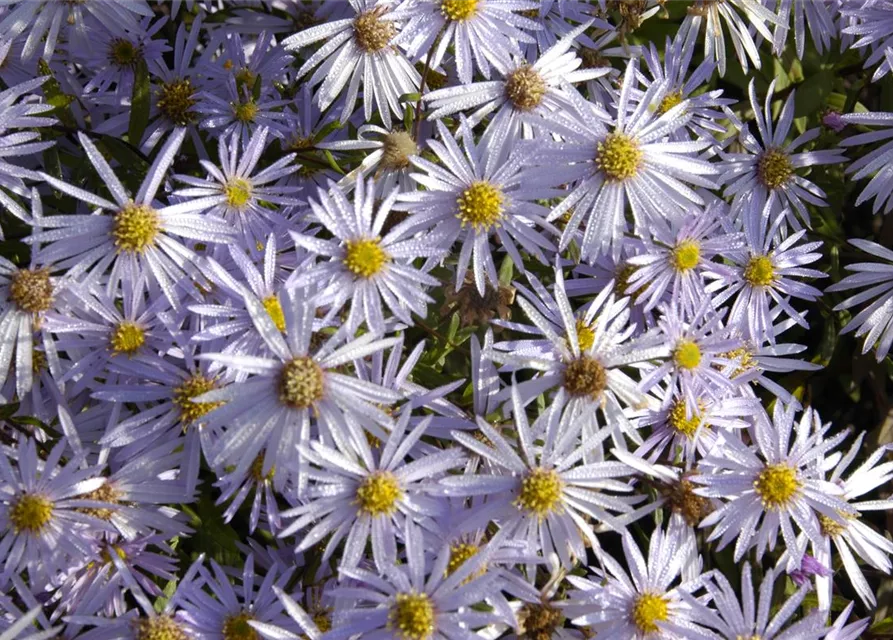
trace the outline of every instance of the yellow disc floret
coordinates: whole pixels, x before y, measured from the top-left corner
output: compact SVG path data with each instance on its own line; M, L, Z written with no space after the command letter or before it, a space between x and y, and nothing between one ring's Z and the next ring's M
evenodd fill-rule
M681 103L683 98L681 89L669 93L664 97L657 108L657 112L659 115L663 115Z
M236 120L243 123L250 123L254 121L259 111L257 103L252 100L245 102L232 103L233 115Z
M165 83L161 87L156 105L163 115L177 126L187 126L195 120L196 114L190 110L197 102L195 89L189 79L180 79Z
M253 615L244 611L238 614L230 615L225 618L222 629L223 640L259 640L260 636L248 623L255 619Z
M595 332L592 326L587 325L582 319L578 318L575 323L575 327L577 335L578 344L581 351L586 351L594 345L595 336Z
M672 251L672 263L676 271L683 273L692 269L697 266L700 260L700 246L698 242L693 240L684 240L675 246Z
M433 604L427 594L411 592L409 593L398 593L389 614L388 627L393 630L396 636L402 640L428 640L433 634L435 630L435 612Z
M112 332L109 339L110 343L110 349L114 355L123 354L130 356L134 355L144 344L146 338L144 329L135 322L125 320L118 324Z
M618 181L624 181L637 175L643 157L643 153L634 139L622 133L610 133L604 141L598 143L595 162L597 166L606 176L609 180Z
M539 467L532 470L521 482L519 494L515 501L516 506L534 514L540 519L553 512L561 509L563 482L557 472L553 469L546 469Z
M665 622L668 618L668 601L663 597L659 595L651 593L643 593L636 598L631 611L631 620L642 634L655 633L659 631L658 622Z
M9 283L9 296L13 303L23 312L36 314L48 310L51 305L53 297L53 288L49 275L49 269L44 268L40 269L20 269L11 275Z
M356 492L356 501L361 511L372 516L389 515L396 510L398 501L403 498L403 491L398 480L394 474L386 471L377 471L367 476L359 485Z
M291 360L284 365L280 373L278 384L279 394L279 400L285 405L295 409L305 409L312 406L324 396L324 376L322 368L309 356L301 356Z
M35 493L24 493L12 501L7 511L7 515L15 533L21 533L38 534L45 528L52 518L54 508L52 502L45 496Z
M752 286L768 286L772 285L776 277L774 266L770 257L763 255L755 255L750 258L744 270L744 279Z
M284 313L279 299L277 295L273 294L264 298L262 302L264 308L278 330L284 332L286 328Z
M114 65L123 68L134 68L142 56L142 48L123 38L116 38L110 42L108 50L108 58Z
M170 615L161 615L148 618L138 618L133 620L135 640L188 640L188 636L181 626Z
M765 508L772 510L785 508L798 493L802 485L795 468L785 463L766 465L754 482L754 488Z
M174 389L173 403L180 409L180 419L183 424L191 424L212 410L223 405L223 401L201 402L193 402L192 399L210 391L217 387L215 380L206 378L201 373L195 373Z
M698 367L701 361L702 356L701 351L696 342L686 339L682 339L677 344L673 352L673 358L676 365L683 369L692 370Z
M444 17L450 20L457 21L463 21L468 20L476 15L478 8L479 0L442 0L441 5L441 11Z
M462 566L465 562L473 557L478 553L479 549L477 545L466 543L457 543L450 546L450 557L445 572L445 576L451 575Z
M598 400L607 386L607 373L603 365L593 358L585 355L568 363L565 367L563 377L563 385L569 394L576 397L589 396L594 400Z
M464 190L457 199L458 217L463 227L468 224L473 227L475 231L486 231L499 224L502 218L504 198L502 191L496 186L484 181L476 181Z
M688 409L684 400L678 400L672 407L668 413L667 422L673 430L689 438L693 437L701 425L701 416L697 413L693 411L690 417L687 415Z
M346 267L353 274L361 278L369 278L379 273L390 259L388 255L380 245L380 238L362 239L347 241L345 247L345 256L343 260Z
M129 203L115 214L111 233L118 251L140 253L154 244L161 227L161 222L156 210L149 205Z
M114 506L120 504L120 500L122 493L112 482L106 481L103 485L91 492L81 495L79 499L108 503L109 507L84 507L76 509L79 511L105 521L109 521L116 510Z
M759 179L764 185L770 189L775 189L784 186L791 178L794 172L794 168L788 155L782 150L775 148L769 148L759 157L757 170Z
M392 21L381 19L383 9L379 8L358 15L354 21L354 38L357 45L360 49L368 54L375 53L387 47L391 40L396 34L396 29Z
M404 131L393 131L385 136L383 141L381 165L386 169L393 170L403 169L410 165L410 157L418 154L419 150L414 138L408 133Z
M233 178L227 182L222 191L226 197L226 202L229 207L236 209L242 209L248 204L252 197L252 187L250 182L242 178Z
M513 105L517 109L521 111L530 111L540 105L547 89L545 80L533 67L525 65L511 72L506 78L504 90L505 96Z

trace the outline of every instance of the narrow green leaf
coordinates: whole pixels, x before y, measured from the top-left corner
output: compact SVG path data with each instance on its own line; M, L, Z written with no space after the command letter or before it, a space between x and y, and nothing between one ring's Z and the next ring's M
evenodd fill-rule
M131 144L137 146L139 145L149 120L151 86L147 64L144 59L140 59L134 71L134 78L131 103L131 112L128 133L128 139Z

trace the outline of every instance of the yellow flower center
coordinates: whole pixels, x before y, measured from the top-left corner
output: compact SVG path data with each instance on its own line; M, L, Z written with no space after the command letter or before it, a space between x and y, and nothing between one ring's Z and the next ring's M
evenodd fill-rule
M259 640L260 636L247 622L255 619L253 615L244 611L240 613L226 617L223 624L222 633L224 640Z
M344 262L347 269L356 276L363 278L369 278L379 273L390 259L387 253L381 248L379 238L371 239L350 240L346 242Z
M245 207L252 198L252 188L251 183L242 178L233 178L227 182L222 191L226 197L226 201L229 207L236 209L241 209Z
M394 22L380 19L384 9L378 8L358 15L354 22L354 36L357 46L366 53L374 53L386 48L396 33Z
M9 297L21 311L29 313L38 313L48 310L52 304L53 288L50 280L48 267L34 270L26 269L21 269L12 274L9 284Z
M564 620L564 616L560 610L546 603L526 603L517 614L523 629L523 638L533 640L551 640L554 636L556 630L560 628Z
M664 597L650 593L644 593L637 597L632 608L631 617L634 624L641 633L655 633L659 631L658 622L665 622L668 618L668 602Z
M847 525L842 524L823 514L818 514L818 518L821 530L823 534L832 538L844 533L847 529ZM840 514L845 518L852 517L847 514Z
M48 361L45 352L32 348L32 372L37 375L48 368Z
M435 628L435 612L433 604L427 594L411 592L397 594L389 615L388 626L395 631L395 635L402 640L427 640L433 635Z
M667 498L672 511L682 516L686 523L693 527L702 521L709 513L711 509L710 501L706 498L695 493L696 485L684 475L680 480L664 488L663 493Z
M381 164L385 169L396 170L405 168L410 165L409 156L417 155L419 151L417 144L411 135L404 131L393 131L385 136L383 143L383 153Z
M663 98L657 109L658 115L663 115L682 102L682 91L680 90L669 93Z
M188 640L188 636L179 624L170 615L162 615L149 618L138 618L133 621L135 640Z
M105 521L109 521L116 510L114 506L120 504L121 491L116 488L112 483L107 481L107 482L95 490L80 496L80 499L97 501L107 503L110 507L85 507L76 509L79 511Z
M473 557L478 553L479 549L476 545L465 543L457 543L450 546L450 556L445 573L445 577L451 575L462 566L465 562Z
M134 253L141 253L148 247L153 245L160 230L160 219L157 212L150 206L141 204L129 203L116 213L113 223L112 232L114 243L119 252L124 251Z
M259 110L258 106L252 99L244 103L232 103L233 114L236 120L243 123L249 123L253 122Z
M189 79L179 79L162 85L158 95L157 107L166 118L178 126L187 126L195 120L196 114L190 110L197 102L194 87Z
M100 552L100 557L104 564L112 564L112 558L111 551L114 551L115 555L117 555L119 559L124 560L127 558L127 554L120 546L114 545L107 545L102 548Z
M788 155L782 150L775 148L770 148L763 153L758 161L758 178L765 186L771 189L775 189L784 186L791 178L794 172L794 168Z
M680 272L685 272L690 270L697 266L700 260L700 246L698 242L693 240L684 240L675 247L672 252L672 263L676 270Z
M479 0L442 0L441 5L441 11L444 17L450 20L457 21L463 21L468 20L476 15L478 8L478 4Z
M744 270L744 279L752 286L770 286L774 281L776 276L774 266L770 257L763 255L757 255L750 258Z
M331 630L332 626L331 615L327 612L318 613L313 616L313 621L317 628L320 632L324 633Z
M697 413L693 412L691 417L687 417L687 406L684 400L678 400L672 407L669 412L668 419L669 426L677 432L691 439L695 434L701 423L701 416Z
M134 322L130 321L122 321L112 332L110 338L110 347L113 355L124 354L131 356L135 354L143 345L146 337L143 328Z
M217 401L196 403L191 400L218 387L215 382L216 381L206 378L201 373L196 373L174 389L173 403L180 409L180 419L183 424L192 424L212 410L223 405L223 401Z
M542 77L533 67L525 65L510 73L506 79L504 90L506 98L511 101L514 107L521 111L530 111L538 106L542 101L547 89L545 81Z
M563 483L558 473L553 469L546 469L539 467L534 469L522 480L519 495L515 502L517 506L534 514L539 518L543 518L552 512L560 510L561 506Z
M16 534L23 532L31 534L37 534L43 530L52 518L54 508L53 503L47 498L37 493L24 493L10 504L7 514L13 529Z
M279 299L277 295L273 294L263 299L262 303L264 308L278 330L284 332L286 328L284 313Z
M237 84L237 88L241 89L246 86L249 89L253 89L256 81L256 75L248 67L243 67L233 75Z
M585 324L583 320L578 318L575 323L575 325L578 341L579 348L583 351L587 351L594 344L595 332L591 326Z
M476 181L462 192L457 199L458 217L463 227L470 224L477 231L487 231L494 226L498 225L502 218L504 198L502 191L497 187L485 181Z
M619 296L623 297L628 295L627 290L629 287L629 280L630 278L636 270L636 266L631 264L624 264L615 271L615 278L614 293Z
M268 480L272 480L275 474L275 465L272 465L269 471L265 474L263 473L264 461L263 455L258 455L252 463L249 472L249 474L255 482L260 483Z
M301 356L291 360L284 365L280 374L278 384L280 402L294 409L305 409L311 407L324 396L324 374L320 366L310 356Z
M585 355L568 363L565 367L563 377L563 385L569 394L576 397L589 396L594 400L598 399L607 386L607 373L603 365L593 358Z
M118 67L134 67L142 57L142 52L140 48L136 46L131 42L125 39L118 38L113 40L110 44L108 52L109 60Z
M787 506L800 490L802 484L798 477L797 470L785 463L767 465L760 473L754 483L754 489L760 497L764 507L768 509L778 509Z
M360 484L356 492L356 500L361 511L372 516L389 515L396 511L398 501L403 498L403 491L397 478L392 473L385 471L377 471L367 476Z
M623 181L633 177L637 174L643 157L643 152L639 149L638 144L634 139L622 133L610 133L603 142L598 142L595 162L598 168L606 175L609 180L618 181Z
M697 368L701 361L701 352L699 346L693 341L684 339L679 341L674 350L673 355L674 361L678 367L689 370Z

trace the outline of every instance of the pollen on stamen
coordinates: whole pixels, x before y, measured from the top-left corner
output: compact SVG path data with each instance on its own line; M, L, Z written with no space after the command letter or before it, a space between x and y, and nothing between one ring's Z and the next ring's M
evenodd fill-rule
M575 328L577 335L578 344L581 351L587 351L594 345L595 336L594 323L592 326L588 325L581 318L577 318L575 324Z
M611 181L624 181L637 175L643 158L643 153L639 148L638 143L632 138L623 133L617 132L608 135L604 141L598 143L595 161L596 165Z
M545 518L548 514L561 510L561 504L563 483L558 473L553 469L535 468L522 480L519 494L514 502L516 506L529 512L540 518Z
M659 115L663 115L681 103L683 99L683 95L681 90L677 90L669 93L664 97L658 106L657 110L656 110Z
M426 593L397 593L388 618L388 628L392 629L397 637L403 640L427 640L432 637L435 629L435 621L436 613L432 602Z
M563 376L563 386L571 396L580 397L589 397L594 400L598 400L607 386L607 373L603 365L593 358L585 355L566 364Z
M413 137L408 133L404 131L393 131L384 137L383 144L383 153L381 163L382 167L389 170L397 170L405 168L409 166L410 162L409 158L414 155L418 155L419 149Z
M473 544L461 542L451 545L450 550L450 556L444 576L446 577L453 574L468 560L474 557L479 552L479 547ZM473 577L474 576L469 576L469 580ZM482 569L481 574L485 571Z
M276 327L280 332L284 332L286 328L286 324L283 310L279 299L277 295L273 294L264 298L262 302L264 308Z
M145 331L141 326L134 322L125 320L117 325L110 335L109 341L109 345L113 355L124 354L132 357L142 347L145 342Z
M109 61L120 68L132 68L136 66L139 61L143 56L142 49L130 41L122 38L116 38L111 41L109 46L108 53Z
M50 280L48 267L39 269L20 269L11 275L9 283L9 297L19 310L28 313L38 314L49 309L53 299L53 286Z
M149 247L154 245L161 228L161 222L156 210L148 205L131 203L123 207L115 214L111 234L118 252L141 253Z
M347 240L345 248L344 264L349 271L360 278L369 278L381 272L390 258L381 246L378 238L370 239Z
M777 148L770 148L763 152L758 161L757 170L759 180L762 184L770 189L776 189L787 184L793 175L794 171L793 165L787 153Z
M198 403L191 400L218 387L215 380L204 377L201 373L195 373L175 388L172 402L179 408L181 422L185 425L192 424L212 410L223 405L223 401L202 402Z
M223 640L259 640L260 636L248 622L256 619L250 612L242 611L241 613L229 615L225 618L222 629Z
M506 97L513 105L517 109L525 112L530 111L539 106L542 101L547 89L546 83L542 76L531 66L525 65L511 72L506 79L504 92Z
M252 100L245 102L231 103L234 118L238 121L244 123L253 123L259 111L257 103Z
M665 622L668 618L668 603L665 597L651 593L643 593L636 598L631 613L631 618L634 625L638 628L640 632L646 634L655 633L659 631L658 622Z
M678 342L673 352L673 359L677 366L683 369L692 370L698 367L702 358L702 354L700 349L696 342L687 339L683 339Z
M392 473L385 471L378 471L367 476L359 485L356 492L356 501L361 511L371 516L390 515L396 510L398 501L403 498L403 491L397 478Z
M698 412L692 411L690 416L688 416L688 408L685 400L680 400L673 404L668 414L667 422L673 430L690 439L693 438L699 427L701 427L701 417Z
M105 521L110 521L116 510L115 506L120 504L122 493L112 482L106 481L103 485L96 489L79 497L79 499L108 503L109 507L84 507L76 509L79 511Z
M392 21L381 19L383 9L379 7L371 11L364 12L356 17L353 24L355 41L358 47L367 54L375 53L385 48L396 34L396 29Z
M787 507L798 493L802 485L795 468L785 463L766 465L754 482L754 490L760 498L764 507L771 510L775 510Z
M54 507L52 501L42 495L35 493L24 493L12 501L8 508L7 515L15 533L22 533L37 534L44 530L52 518Z
M279 399L284 405L296 409L306 409L312 406L324 396L324 374L321 367L309 356L301 356L291 360L284 365L280 373L278 383Z
M186 126L193 123L197 116L191 109L197 104L196 91L189 79L181 79L162 84L156 105L161 113L169 120L177 126Z
M133 624L135 640L189 640L185 631L178 622L168 615L159 615L147 618L135 618L132 623Z
M765 255L755 255L750 258L744 269L743 276L746 282L753 286L769 286L773 284L776 278L775 268L770 257Z
M243 178L232 178L224 186L223 191L228 206L234 209L244 209L251 199L253 190L251 183Z
M684 240L674 247L672 251L672 264L677 272L684 273L694 268L699 264L700 258L700 246L698 242L693 240Z
M465 21L475 16L478 10L479 0L442 0L441 5L441 12L445 18L454 21Z
M476 181L464 190L457 199L458 217L462 226L470 225L476 231L488 231L500 223L503 215L504 195L499 187L484 181Z

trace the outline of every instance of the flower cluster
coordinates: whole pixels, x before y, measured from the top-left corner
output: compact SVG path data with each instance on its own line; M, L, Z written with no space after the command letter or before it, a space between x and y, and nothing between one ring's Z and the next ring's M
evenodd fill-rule
M878 82L893 70L893 3L888 0L232 0L16 0L0 5L0 639L156 640L369 639L843 640L890 627L889 573L893 572L888 423L893 341L893 222L893 115Z

